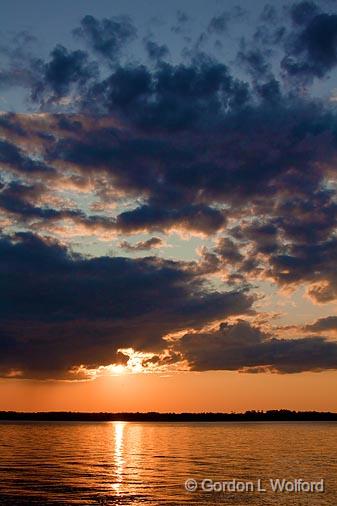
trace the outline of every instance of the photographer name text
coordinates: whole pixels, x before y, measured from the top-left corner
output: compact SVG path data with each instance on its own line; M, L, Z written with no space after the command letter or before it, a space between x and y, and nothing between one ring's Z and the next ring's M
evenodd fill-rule
M189 492L194 492L198 491L207 492L236 493L244 493L251 492L264 493L268 492L277 493L323 493L325 490L324 478L317 481L310 481L300 478L288 480L283 478L267 479L258 479L255 481L245 481L234 479L223 481L216 481L208 478L198 481L191 478L185 481L185 489Z

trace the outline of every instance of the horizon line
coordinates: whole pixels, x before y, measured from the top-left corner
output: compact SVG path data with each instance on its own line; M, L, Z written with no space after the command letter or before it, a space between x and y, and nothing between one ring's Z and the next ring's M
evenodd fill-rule
M158 412L154 411L140 412L109 412L105 411L97 412L65 411L31 411L29 412L21 411L6 410L0 411L0 421L109 421L141 421L228 421L337 421L337 412L308 410L304 411L300 411L284 409L277 410L247 410L244 412Z

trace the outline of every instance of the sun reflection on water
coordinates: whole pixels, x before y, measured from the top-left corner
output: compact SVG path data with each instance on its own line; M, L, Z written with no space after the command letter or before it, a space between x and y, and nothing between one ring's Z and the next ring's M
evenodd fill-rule
M127 422L113 422L114 430L114 454L115 476L115 483L112 484L112 488L116 494L119 494L121 490L123 482L123 470L125 461L123 453L124 447L124 430Z

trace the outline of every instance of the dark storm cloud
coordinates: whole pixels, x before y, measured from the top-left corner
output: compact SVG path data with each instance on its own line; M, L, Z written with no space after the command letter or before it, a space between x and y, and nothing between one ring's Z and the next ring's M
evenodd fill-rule
M337 15L320 12L320 8L314 3L309 1L305 1L293 5L291 9L291 15L294 25L298 27L288 38L286 45L286 54L282 62L283 68L287 71L289 75L309 80L315 77L322 78L332 70L337 64Z
M33 218L52 219L58 216L58 211L51 208L46 208L44 209L34 204L41 193L43 191L41 186L37 185L23 185L17 182L12 182L0 188L0 209L7 212L15 215L19 215L22 220Z
M115 62L119 58L122 48L137 36L137 31L131 20L128 16L122 16L118 17L106 18L99 20L90 15L86 15L81 21L80 27L74 30L74 34L78 37L84 39L90 48L100 56L111 62Z
M223 12L221 15L215 16L211 19L208 28L209 33L213 33L220 34L228 30L228 24L231 19L231 16L229 12Z
M233 21L243 19L247 13L241 6L236 6L231 10L222 12L222 13L212 17L209 23L208 28L208 33L213 33L217 35L221 35L227 31L230 23Z
M238 63L244 67L252 76L255 79L261 80L262 78L266 78L271 79L271 74L270 53L268 50L259 48L247 48L245 44L242 44L241 50L238 52L237 57Z
M85 50L56 46L47 60L16 58L19 65L6 76L18 76L17 85L24 82L35 105L41 111L64 112L24 118L14 115L0 116L0 164L5 173L0 193L0 205L3 216L15 216L15 226L23 230L47 230L52 234L57 221L70 220L80 231L85 227L93 234L102 229L113 234L180 230L214 237L215 246L202 249L200 262L175 262L154 257L142 259L99 257L90 259L71 254L64 246L26 233L0 239L0 274L2 278L0 366L4 374L11 369L22 369L26 377L66 377L68 368L81 364L95 366L115 362L118 348L132 347L160 354L167 344L162 338L168 333L191 328L179 342L176 358L184 355L195 370L222 369L276 370L283 373L336 367L336 344L318 336L292 340L273 338L241 321L234 325L223 324L216 332L200 332L200 328L213 321L250 311L253 300L246 291L218 292L206 289L206 275L216 274L231 285L267 280L285 287L308 285L309 294L319 303L337 299L337 246L335 232L337 224L336 169L337 115L331 104L296 93L288 78L290 74L322 78L335 67L335 15L319 12L311 2L301 2L289 10L292 29L283 27L273 7L264 10L252 42L242 43L238 57L248 77L237 79L228 65L200 51L189 52L183 63L166 63L166 48L148 39L147 50L152 60L150 65L139 62L122 63L121 53L137 34L131 22L123 17L100 21L86 15L76 33L90 47ZM161 244L154 238L134 244L124 241L120 246L135 253ZM274 52L285 49L282 77L275 72ZM71 200L73 187L84 193L75 195L83 210L58 197L64 192ZM212 23L213 33L226 30L225 17ZM90 216L88 200L94 197L101 214ZM182 14L179 27L188 23Z
M278 250L279 245L280 247L278 235L279 231L277 225L272 223L264 224L253 222L245 231L245 235L247 239L251 241L251 243L256 245L255 253L270 254Z
M37 41L33 35L26 31L21 31L8 38L4 36L4 32L0 34L0 54L1 58L0 81L0 89L5 89L17 86L30 87L33 85L35 78L36 65L37 61L32 54L32 50Z
M153 71L143 65L119 67L107 78L92 86L84 98L82 106L86 110L103 113L118 114L125 120L144 129L163 129L173 131L199 127L206 122L210 126L221 119L224 111L239 108L247 103L249 96L248 85L232 77L227 66L221 63L205 58L200 57L197 62L188 65L180 64L175 66L164 61Z
M320 302L326 302L333 300L337 297L337 280L336 271L334 266L337 252L337 244L336 240L333 236L329 240L315 244L296 244L282 254L281 252L275 255L270 258L270 269L269 273L282 284L289 284L302 282L317 283L310 288L309 293L313 298Z
M114 362L118 348L132 346L139 350L151 350L162 349L166 344L161 338L167 333L190 327L199 327L211 320L249 311L253 300L246 292L238 291L224 293L207 290L200 278L182 263L151 258L136 260L104 257L89 259L70 254L62 245L28 234L17 234L11 239L3 237L0 242L0 272L2 289L0 302L1 336L0 368L4 371L11 369L23 369L25 377L50 377L50 374L65 375L70 366L83 364L100 365Z
M0 163L4 166L9 168L16 172L22 173L27 175L32 174L52 174L54 171L54 169L41 161L35 160L30 157L25 153L16 145L9 142L5 140L0 140ZM19 127L14 127L13 125L12 130L15 129L17 133ZM21 133L19 130L19 136Z
M192 113L200 116L200 122L189 126L189 119L184 116L185 104L175 117L181 117L183 122L172 126L164 115L157 118L159 129L139 128L138 118L143 117L148 106L131 99L139 108L139 117L136 106L132 111L126 108L121 116L126 122L125 128L109 128L91 127L82 131L73 130L73 137L62 134L59 141L47 152L47 158L53 165L61 161L92 177L103 174L110 178L114 187L128 195L138 195L143 203L116 216L116 229L125 232L181 228L212 234L222 229L230 217L243 219L249 209L266 225L264 229L254 231L244 227L246 235L256 247L255 253L272 254L271 263L276 280L281 281L283 276L278 274L275 258L286 254L290 256L308 246L318 244L328 239L336 226L337 210L334 190L325 188L327 177L334 177L335 141L337 127L336 114L317 101L296 98L282 94L276 81L259 87L260 98L258 104L211 108L212 101L216 100L211 90L219 90L223 84L218 84L227 74L209 64L207 70L212 77L208 88L203 81L205 73L195 69L187 72L193 79L197 104L200 97L204 95L208 116L197 109ZM151 89L151 73L145 69L140 72L150 80L142 79L142 89ZM136 115L137 126L131 126L131 115ZM124 86L120 89L129 97L128 87ZM165 96L171 83L164 82ZM180 88L178 77L172 92ZM179 76L180 70L171 70L172 75ZM131 78L127 70L124 79ZM179 109L179 101L174 105ZM287 247L282 244L286 239Z
M144 251L159 247L163 245L163 240L157 237L153 237L149 239L144 241L140 241L135 244L131 244L127 241L122 241L119 246L123 249L127 251Z
M50 200L50 194L48 197L48 189L42 184L33 184L31 185L23 184L17 181L12 181L9 183L0 183L0 209L4 215L12 217L18 225L35 229L39 227L51 228L52 230L56 222L64 220L71 220L74 226L79 225L91 231L102 232L107 232L112 235L117 229L116 220L104 216L94 215L89 215L76 208L58 207L54 205L48 205L40 203L41 199Z
M146 51L150 60L156 63L162 60L167 58L169 55L169 50L166 44L159 44L152 40L148 38L146 38L143 40Z
M40 77L36 77L36 82L33 87L31 97L34 102L48 103L50 101L55 101L67 95L71 91L72 86L76 86L77 92L82 89L97 75L98 69L97 65L89 60L87 53L81 50L70 51L61 45L57 45L51 53L49 62L45 63L40 62L38 68Z
M21 137L25 137L26 133L24 129L16 120L16 115L13 113L7 113L0 115L0 130L4 132L8 133L11 135L16 135Z
M250 211L267 227L263 233L243 227L254 250L246 252L236 274L243 273L271 275L278 283L308 283L327 282L334 286L334 276L330 266L310 272L313 262L307 252L323 247L336 225L336 208L334 190L326 190L327 178L334 175L333 164L335 159L337 122L335 112L319 102L284 93L279 81L273 80L258 84L253 91L248 84L233 78L227 66L210 58L202 58L187 64L161 64L152 70L144 65L120 66L100 82L86 86L81 98L84 109L93 103L97 109L109 114L102 116L92 116L96 121L88 122L86 114L77 114L74 119L61 116L53 130L57 133L55 141L45 142L42 157L52 165L63 165L76 171L77 177L88 176L95 185L96 177L104 176L107 184L128 196L139 198L134 208L118 214L114 219L78 215L78 221L92 227L104 225L107 229L126 233L183 229L212 235L223 229L230 218L243 220ZM2 157L20 162L15 145L4 144ZM322 297L322 287L311 292ZM267 228L278 230L268 238ZM335 291L330 289L328 297L334 297ZM31 162L35 168L43 162Z
M296 286L303 283L310 285L309 292L313 299L320 302L327 302L337 297L337 279L334 266L337 252L335 233L337 221L337 209L334 200L334 193L324 191L315 195L309 191L300 197L286 198L266 213L270 216L265 223L260 222L254 221L242 227L234 227L230 232L234 240L222 239L213 251L224 264L231 264L241 276L245 273L251 277L264 275L267 279L271 278L279 284L285 286Z
M224 261L228 261L233 264L243 261L243 256L240 254L238 246L229 238L221 238L218 243L216 249L215 247L214 252L218 254Z
M113 228L112 224L109 220L95 216L87 216L81 211L74 209L61 209L50 206L40 205L39 200L44 195L45 189L42 184L28 185L13 181L11 183L3 184L0 188L0 209L8 215L14 215L18 224L29 226L29 223L44 225L52 225L56 220L70 219L75 223L84 225L90 228L100 227L108 230Z
M295 373L307 371L319 371L329 369L337 369L337 342L332 342L320 337L308 337L292 339L279 339L273 338L244 321L231 325L224 323L220 325L218 330L210 333L192 333L184 335L177 344L177 349L189 362L193 370L201 371L210 370L241 370L249 372L262 372Z
M77 167L86 172L105 171L113 176L115 184L121 189L139 192L150 197L152 203L164 203L167 210L175 204L221 202L242 204L245 199L253 199L266 194L280 194L289 192L303 201L321 185L324 175L318 163L327 163L334 158L335 149L333 136L336 123L334 115L318 105L284 98L278 105L263 102L258 106L232 112L222 117L222 122L212 125L212 120L206 123L210 129L192 127L183 133L165 132L152 133L112 129L88 131L80 140L68 138L59 142L48 154L51 160L60 159ZM164 130L166 118L161 118Z
M310 0L305 0L298 3L293 4L290 9L291 18L294 23L298 25L307 25L315 17L320 13L320 9L317 4Z
M320 332L329 331L331 330L336 331L337 329L337 316L328 316L330 317L321 318L317 320L312 324L309 324L304 327L305 332L306 331L313 332Z
M275 65L275 49L279 47L286 33L286 28L282 25L282 20L276 7L267 3L263 9L259 18L258 24L252 36L247 36L244 31L239 44L239 50L236 58L236 62L251 78L255 87L257 83L277 82L278 77Z
M226 215L220 211L204 205L200 204L196 205L190 205L182 206L177 209L169 209L162 207L147 205L119 214L117 218L116 225L117 229L127 233L132 232L146 230L156 230L160 231L176 227L208 234L212 234L222 228L226 222Z

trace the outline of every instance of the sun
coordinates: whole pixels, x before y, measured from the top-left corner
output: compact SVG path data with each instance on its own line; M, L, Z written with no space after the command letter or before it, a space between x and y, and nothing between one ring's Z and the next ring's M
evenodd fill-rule
M113 365L109 366L109 371L111 375L117 375L117 376L121 375L125 373L127 369L126 367L120 364L116 364L118 365Z

